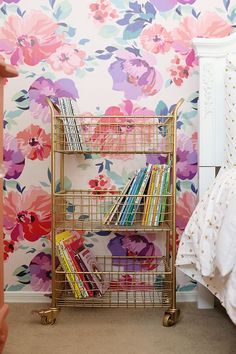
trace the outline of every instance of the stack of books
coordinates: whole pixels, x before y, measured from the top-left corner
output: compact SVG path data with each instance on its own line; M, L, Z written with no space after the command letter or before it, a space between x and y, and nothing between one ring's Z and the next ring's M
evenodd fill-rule
M109 283L105 275L102 271L94 255L90 249L84 247L83 242L78 232L74 231L65 231L56 235L56 248L58 257L61 265L66 275L67 280L70 285L76 299L78 299L103 295L109 287Z
M78 115L78 109L75 101L69 98L65 97L62 97L58 99L61 114L66 117L61 118L62 120L65 132L65 136L68 148L70 151L74 151L83 150L82 137L79 119L76 119L72 117Z
M112 206L105 218L104 218L103 223L107 225L113 224L121 226L132 226L135 221L140 222L144 226L157 226L164 221L167 204L167 196L169 188L170 176L170 161L168 164L156 165L149 164L147 167L139 169L131 179L126 184L120 195Z

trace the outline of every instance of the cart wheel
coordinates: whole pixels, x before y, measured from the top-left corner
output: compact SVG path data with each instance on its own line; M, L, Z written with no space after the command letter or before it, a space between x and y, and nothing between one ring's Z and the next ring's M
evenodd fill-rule
M168 313L165 313L163 319L163 326L168 327L173 326L174 324L173 315Z
M179 309L176 309L172 310L167 310L164 315L163 320L163 326L168 327L170 327L176 324L178 321L180 315L180 311Z
M56 318L59 311L59 308L50 308L48 309L36 311L33 311L33 313L37 313L40 317L40 320L41 324L46 325L52 325L56 323Z

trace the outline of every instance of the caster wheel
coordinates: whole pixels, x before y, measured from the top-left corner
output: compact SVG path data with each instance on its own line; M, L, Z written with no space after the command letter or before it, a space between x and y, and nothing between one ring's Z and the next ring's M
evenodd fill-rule
M173 326L175 323L173 317L173 315L168 313L164 315L163 320L163 326L168 327Z

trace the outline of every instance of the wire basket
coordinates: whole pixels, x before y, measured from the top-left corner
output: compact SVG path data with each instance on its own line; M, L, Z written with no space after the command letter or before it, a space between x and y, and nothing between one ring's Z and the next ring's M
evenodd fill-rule
M101 256L96 258L102 270L98 272L65 273L60 267L56 270L55 291L57 304L60 306L99 307L161 307L170 306L171 302L172 280L171 270L165 257L155 256L129 256L125 257L113 256ZM90 296L83 298L75 298L74 293L73 284L76 284L76 276L82 277L87 286L91 289ZM96 275L107 290L102 294L95 290L95 283L93 280ZM68 273L75 280L69 285L67 280Z
M95 190L71 190L67 192L63 191L55 194L54 203L54 220L57 231L62 230L91 230L98 231L102 230L121 231L140 231L144 230L155 231L159 230L166 231L170 231L172 226L173 214L173 203L170 193L162 195L121 195L118 191L112 190L97 191ZM130 209L123 217L122 210L123 206L127 201L129 197L129 203L134 203L139 197L141 200L137 209ZM165 207L160 208L157 221L157 204L155 209L154 200L159 201L164 200ZM148 213L144 210L148 202L154 209ZM113 217L107 221L109 215ZM114 205L117 208L114 210Z
M174 132L175 121L173 116L152 116L148 117L134 116L114 116L116 117L106 116L99 117L91 116L63 116L55 114L53 118L54 142L54 151L65 153L72 153L76 151L82 153L114 154L118 155L132 153L169 153L173 152Z

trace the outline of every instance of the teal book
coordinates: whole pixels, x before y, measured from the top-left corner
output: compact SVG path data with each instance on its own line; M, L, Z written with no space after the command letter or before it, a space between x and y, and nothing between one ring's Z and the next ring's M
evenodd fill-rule
M136 179L135 179L131 190L130 191L129 195L131 195L127 198L127 202L124 210L121 219L120 225L124 226L127 225L126 222L127 217L128 217L132 201L135 199L135 196L134 196L137 192L138 187L143 176L145 170L143 167L139 172Z
M130 215L128 219L128 224L129 226L133 225L135 217L136 214L140 206L140 204L144 194L149 182L152 170L152 164L149 164L144 175L141 185L139 189L138 194L134 202L133 207L131 211Z
M125 209L127 205L128 199L128 195L127 195L123 197L125 198L123 199L122 200L123 204L120 211L117 219L115 225L120 225L121 219L125 210ZM132 194L133 187L140 171L140 168L136 173L132 181L132 183L128 192L128 194Z

